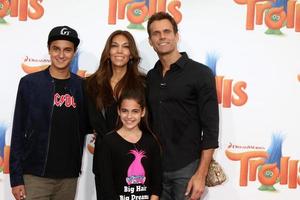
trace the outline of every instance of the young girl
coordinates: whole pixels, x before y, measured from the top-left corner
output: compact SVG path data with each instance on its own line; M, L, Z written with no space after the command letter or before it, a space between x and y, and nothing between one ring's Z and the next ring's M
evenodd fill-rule
M99 153L97 154L99 163L97 163L100 173L100 189L101 199L108 200L141 200L143 199L158 200L161 190L161 173L160 150L158 143L147 127L145 102L144 89L124 91L118 100L118 122L116 131L111 132L104 136L101 144Z

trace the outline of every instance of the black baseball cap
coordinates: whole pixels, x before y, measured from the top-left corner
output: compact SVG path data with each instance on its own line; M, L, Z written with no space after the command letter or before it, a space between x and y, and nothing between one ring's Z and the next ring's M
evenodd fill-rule
M50 32L48 38L48 46L50 46L51 42L55 41L56 40L65 40L69 41L73 43L76 49L80 42L80 40L78 37L78 36L77 32L73 29L67 26L56 26L58 27L54 27Z

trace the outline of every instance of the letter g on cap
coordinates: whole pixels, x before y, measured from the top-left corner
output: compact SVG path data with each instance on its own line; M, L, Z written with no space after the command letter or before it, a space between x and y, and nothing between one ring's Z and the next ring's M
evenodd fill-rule
M70 31L65 27L61 29L60 34L63 35L69 35L70 33Z

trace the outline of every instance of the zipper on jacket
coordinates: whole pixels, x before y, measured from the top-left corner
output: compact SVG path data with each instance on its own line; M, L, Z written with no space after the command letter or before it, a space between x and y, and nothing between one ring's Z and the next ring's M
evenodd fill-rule
M52 119L54 107L53 99L52 102L50 117L49 126L48 141L47 145L46 154L45 160L44 167L43 171L42 176L46 176L45 175L47 164L48 156L50 144L51 133L52 123ZM51 81L53 85L52 98L54 97L55 89L56 91L55 82L53 78L52 81Z

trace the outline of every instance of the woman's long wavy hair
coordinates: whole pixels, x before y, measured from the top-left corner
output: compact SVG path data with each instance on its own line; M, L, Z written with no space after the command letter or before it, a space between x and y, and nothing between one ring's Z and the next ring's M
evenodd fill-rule
M109 36L107 40L104 48L101 55L100 64L97 70L91 76L87 78L87 92L90 98L96 106L97 110L101 110L106 107L112 104L114 100L118 98L123 90L127 90L141 84L145 85L144 84L144 77L139 71L139 64L141 59L135 42L134 38L130 32L123 30L116 30ZM127 69L125 75L121 79L116 85L113 90L110 83L111 78L113 74L112 66L110 58L110 51L112 43L113 38L118 35L122 35L126 37L129 43L130 59L127 65Z

